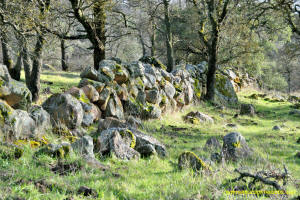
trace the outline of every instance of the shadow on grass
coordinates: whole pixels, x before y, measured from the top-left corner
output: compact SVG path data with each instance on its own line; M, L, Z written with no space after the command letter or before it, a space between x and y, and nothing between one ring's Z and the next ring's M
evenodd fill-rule
M80 78L80 76L75 74L69 73L65 72L67 73L63 73L49 72L43 72L43 75L58 76L60 76L66 78Z

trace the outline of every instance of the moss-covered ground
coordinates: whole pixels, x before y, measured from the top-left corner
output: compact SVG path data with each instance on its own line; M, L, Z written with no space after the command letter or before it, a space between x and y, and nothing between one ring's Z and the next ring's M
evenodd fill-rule
M300 150L300 145L296 142L300 136L300 118L288 115L292 103L286 102L272 103L262 99L254 100L245 97L257 91L245 90L238 94L241 103L253 103L257 109L258 113L255 117L241 116L234 118L238 110L226 108L221 110L207 103L201 103L197 105L188 107L179 112L165 114L162 119L144 122L143 131L155 137L166 144L169 154L167 158L163 159L156 157L145 159L126 161L119 160L114 157L101 159L103 163L111 167L110 171L103 171L90 167L76 155L72 154L68 157L60 160L46 155L34 156L37 149L25 145L23 156L19 159L0 159L0 199L13 199L17 197L27 199L95 199L95 197L85 197L76 193L80 186L86 186L95 190L99 199L134 199L138 200L151 199L165 199L176 200L193 198L204 199L233 199L225 193L235 187L246 185L243 181L232 183L228 181L239 176L234 172L234 168L242 168L249 172L255 172L261 170L274 170L279 169L283 172L284 164L290 174L290 180L285 187L290 194L289 199L300 195L300 159L295 157L296 152ZM200 157L209 158L210 154L202 149L208 137L215 136L221 141L223 136L232 131L239 131L245 138L249 145L255 152L254 159L236 163L217 164L212 166L212 173L204 173L196 174L190 170L180 171L177 166L178 155L185 151L191 151ZM53 92L60 92L79 83L78 73L44 72L40 80L53 82L52 86L42 83L42 90L49 86ZM195 109L213 117L215 124L189 124L183 121L183 115ZM59 162L77 162L81 167L77 170L72 170L63 176L55 173L50 169ZM46 138L51 142L58 143L68 139L54 135L47 135ZM257 183L257 190L271 191L275 189ZM283 127L279 132L271 129L276 125ZM225 125L230 123L237 124L237 129ZM269 199L269 197L260 197L257 199ZM44 99L50 95L43 95Z

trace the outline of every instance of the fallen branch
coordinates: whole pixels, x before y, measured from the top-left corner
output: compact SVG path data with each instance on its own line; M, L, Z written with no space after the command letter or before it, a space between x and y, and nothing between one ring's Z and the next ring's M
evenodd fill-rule
M232 180L231 181L231 182L235 182L243 179L248 177L253 178L252 182L250 184L252 185L259 181L267 185L273 186L276 190L278 190L282 191L286 194L287 194L283 187L276 181L274 181L277 180L283 180L283 185L286 185L286 182L288 178L288 172L285 166L284 167L284 173L268 172L264 171L260 171L255 174L253 174L246 172L241 172L241 171L237 169L233 170L238 173L239 173L240 176L239 177ZM269 179L271 178L275 179L276 180L271 180Z

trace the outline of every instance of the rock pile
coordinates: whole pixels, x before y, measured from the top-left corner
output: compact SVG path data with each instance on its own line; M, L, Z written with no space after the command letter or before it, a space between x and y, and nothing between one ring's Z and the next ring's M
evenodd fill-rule
M6 141L20 139L26 139L32 137L40 137L52 128L50 122L50 116L42 107L36 106L31 107L31 94L26 85L20 82L16 81L11 78L5 65L0 64L0 137L1 141Z

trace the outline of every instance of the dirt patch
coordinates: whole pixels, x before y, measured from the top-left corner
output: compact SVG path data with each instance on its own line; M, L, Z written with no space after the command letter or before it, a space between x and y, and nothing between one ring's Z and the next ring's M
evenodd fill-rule
M66 162L58 162L56 165L51 168L51 171L62 176L64 176L75 173L83 169L83 166L78 162L64 163Z

